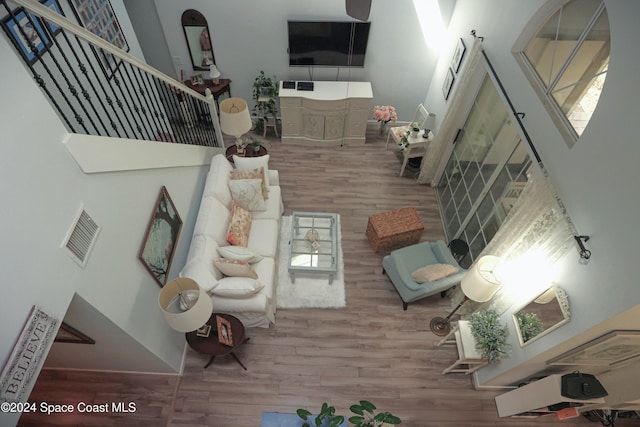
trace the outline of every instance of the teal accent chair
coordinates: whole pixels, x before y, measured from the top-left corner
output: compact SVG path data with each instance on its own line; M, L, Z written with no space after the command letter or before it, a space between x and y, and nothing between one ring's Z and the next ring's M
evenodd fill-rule
M407 310L409 303L443 292L458 284L467 271L461 268L444 241L423 242L393 251L383 258L383 272L388 276L403 302L403 309ZM446 277L432 282L420 283L415 282L411 275L414 271L424 266L435 264L449 264L460 268L458 272Z

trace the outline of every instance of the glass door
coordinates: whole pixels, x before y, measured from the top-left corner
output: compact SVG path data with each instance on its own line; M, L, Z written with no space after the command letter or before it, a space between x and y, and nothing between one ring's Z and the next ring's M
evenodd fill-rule
M457 142L437 187L437 194L446 234L449 241L456 238L461 239L468 243L470 248L469 254L462 262L462 267L468 267L477 257L497 231L522 190L527 179L525 173L531 162L526 146L522 141L517 130L517 124L512 122L511 117L491 78L486 75L464 125L458 133Z

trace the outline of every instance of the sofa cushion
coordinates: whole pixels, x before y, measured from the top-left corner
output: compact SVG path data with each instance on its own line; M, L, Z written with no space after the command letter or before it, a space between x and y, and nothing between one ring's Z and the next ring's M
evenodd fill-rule
M260 167L264 168L265 182L267 189L269 189L270 182L269 179L269 173L268 164L270 156L268 154L263 156L257 157L241 157L234 154L233 159L235 166L236 170L244 170L260 168Z
M220 258L214 260L214 264L217 269L221 271L225 275L231 277L247 277L257 279L258 277L256 273L247 261L242 261Z
M262 193L262 181L259 179L240 179L236 180L229 180L228 184L232 197L233 201L235 201L244 208L250 211L266 211L266 207L265 200Z
M192 279L198 284L200 288L209 294L216 287L218 282L208 269L207 264L212 264L211 262L207 262L204 258L193 258L185 265L179 274L179 277Z
M247 210L243 208L237 203L234 201L232 204L232 210L226 238L230 244L240 246L248 246L249 237L252 226L252 220L251 213Z
M264 287L261 283L255 279L242 277L226 277L219 281L217 286L212 291L213 295L216 295L224 297L239 298L247 298L259 292Z
M203 193L203 197L212 196L219 200L225 206L230 206L231 204L232 196L227 184L229 180L229 174L233 169L233 167L222 153L213 157L211 163L210 170L207 177Z
M216 269L212 262L213 259L217 258L218 253L217 251L218 245L214 240L203 235L198 235L193 237L189 251L186 264L179 274L179 277L187 277L195 280L202 289L209 293L217 284L217 281L223 277L221 272Z
M276 278L277 279L276 269L277 267L274 258L265 257L259 262L252 265L258 276L258 281L265 287L261 290L261 294L265 294L270 301L275 297Z
M222 246L217 249L219 255L225 258L230 259L241 261L246 261L250 263L250 264L258 262L263 259L263 257L253 252L253 251L246 247L232 245L230 246Z
M275 186L271 185L269 193L269 198L265 200L265 211L252 211L252 217L255 221L255 219L274 219L279 221L282 215L283 211L282 206L281 189L279 186Z
M276 258L276 256L279 239L279 223L273 219L253 219L251 227L247 247L256 253L266 257Z
M439 280L450 275L458 272L459 268L449 264L441 264L437 264L427 265L416 270L411 274L412 278L418 283L432 282L433 281Z
M266 184L265 176L264 172L264 168L260 167L261 168L242 170L234 170L230 172L230 180L247 179L261 179L261 188L263 197L265 200L268 199L269 195Z
M218 200L211 196L207 197L209 206L206 217L201 220L206 220L203 231L198 233L194 229L194 235L202 233L210 237L217 242L220 247L228 244L227 239L227 230L231 216L230 211ZM200 224L201 219L199 213L196 226Z

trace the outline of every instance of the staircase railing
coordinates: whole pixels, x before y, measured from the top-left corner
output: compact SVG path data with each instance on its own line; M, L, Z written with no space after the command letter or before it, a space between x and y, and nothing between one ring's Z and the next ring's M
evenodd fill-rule
M224 146L218 118L216 102L208 89L204 96L103 39L48 7L33 0L0 0L7 13L5 19L5 33L23 59L34 79L41 88L70 132L133 139L151 140L220 147ZM111 29L120 32L116 42L127 48L126 40L114 15L114 24ZM57 2L52 3L62 13ZM14 3L22 8L10 7Z

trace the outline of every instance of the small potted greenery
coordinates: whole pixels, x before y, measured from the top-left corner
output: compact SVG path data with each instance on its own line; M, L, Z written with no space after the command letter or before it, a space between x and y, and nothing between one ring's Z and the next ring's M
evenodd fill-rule
M263 144L259 141L254 139L253 138L249 144L252 147L253 151L257 153L262 145Z
M491 309L485 309L472 313L469 317L471 331L476 341L476 348L481 351L482 357L491 363L499 360L508 353L510 346L507 342L508 330L507 325L500 323L500 318L496 311Z
M335 415L336 410L334 406L330 406L325 402L324 402L319 413L316 417L313 426L311 423L311 419L312 413L306 409L298 409L296 412L299 418L306 422L302 424L302 427L337 427L344 422L344 416L340 415Z
M278 82L275 75L273 76L268 76L261 70L259 74L254 80L252 87L253 87L253 99L255 104L252 110L257 118L256 128L255 131L259 133L263 131L265 122L270 119L277 120L277 112L276 99L278 95Z
M375 413L376 407L370 401L360 400L358 404L351 405L350 409L355 415L347 420L356 427L379 427L387 425L396 425L401 423L400 419L388 412L383 412ZM297 409L296 414L305 422L301 427L338 427L344 422L345 417L341 415L336 415L336 410L334 406L329 406L326 402L323 403L320 411L312 422L312 413L306 409Z

